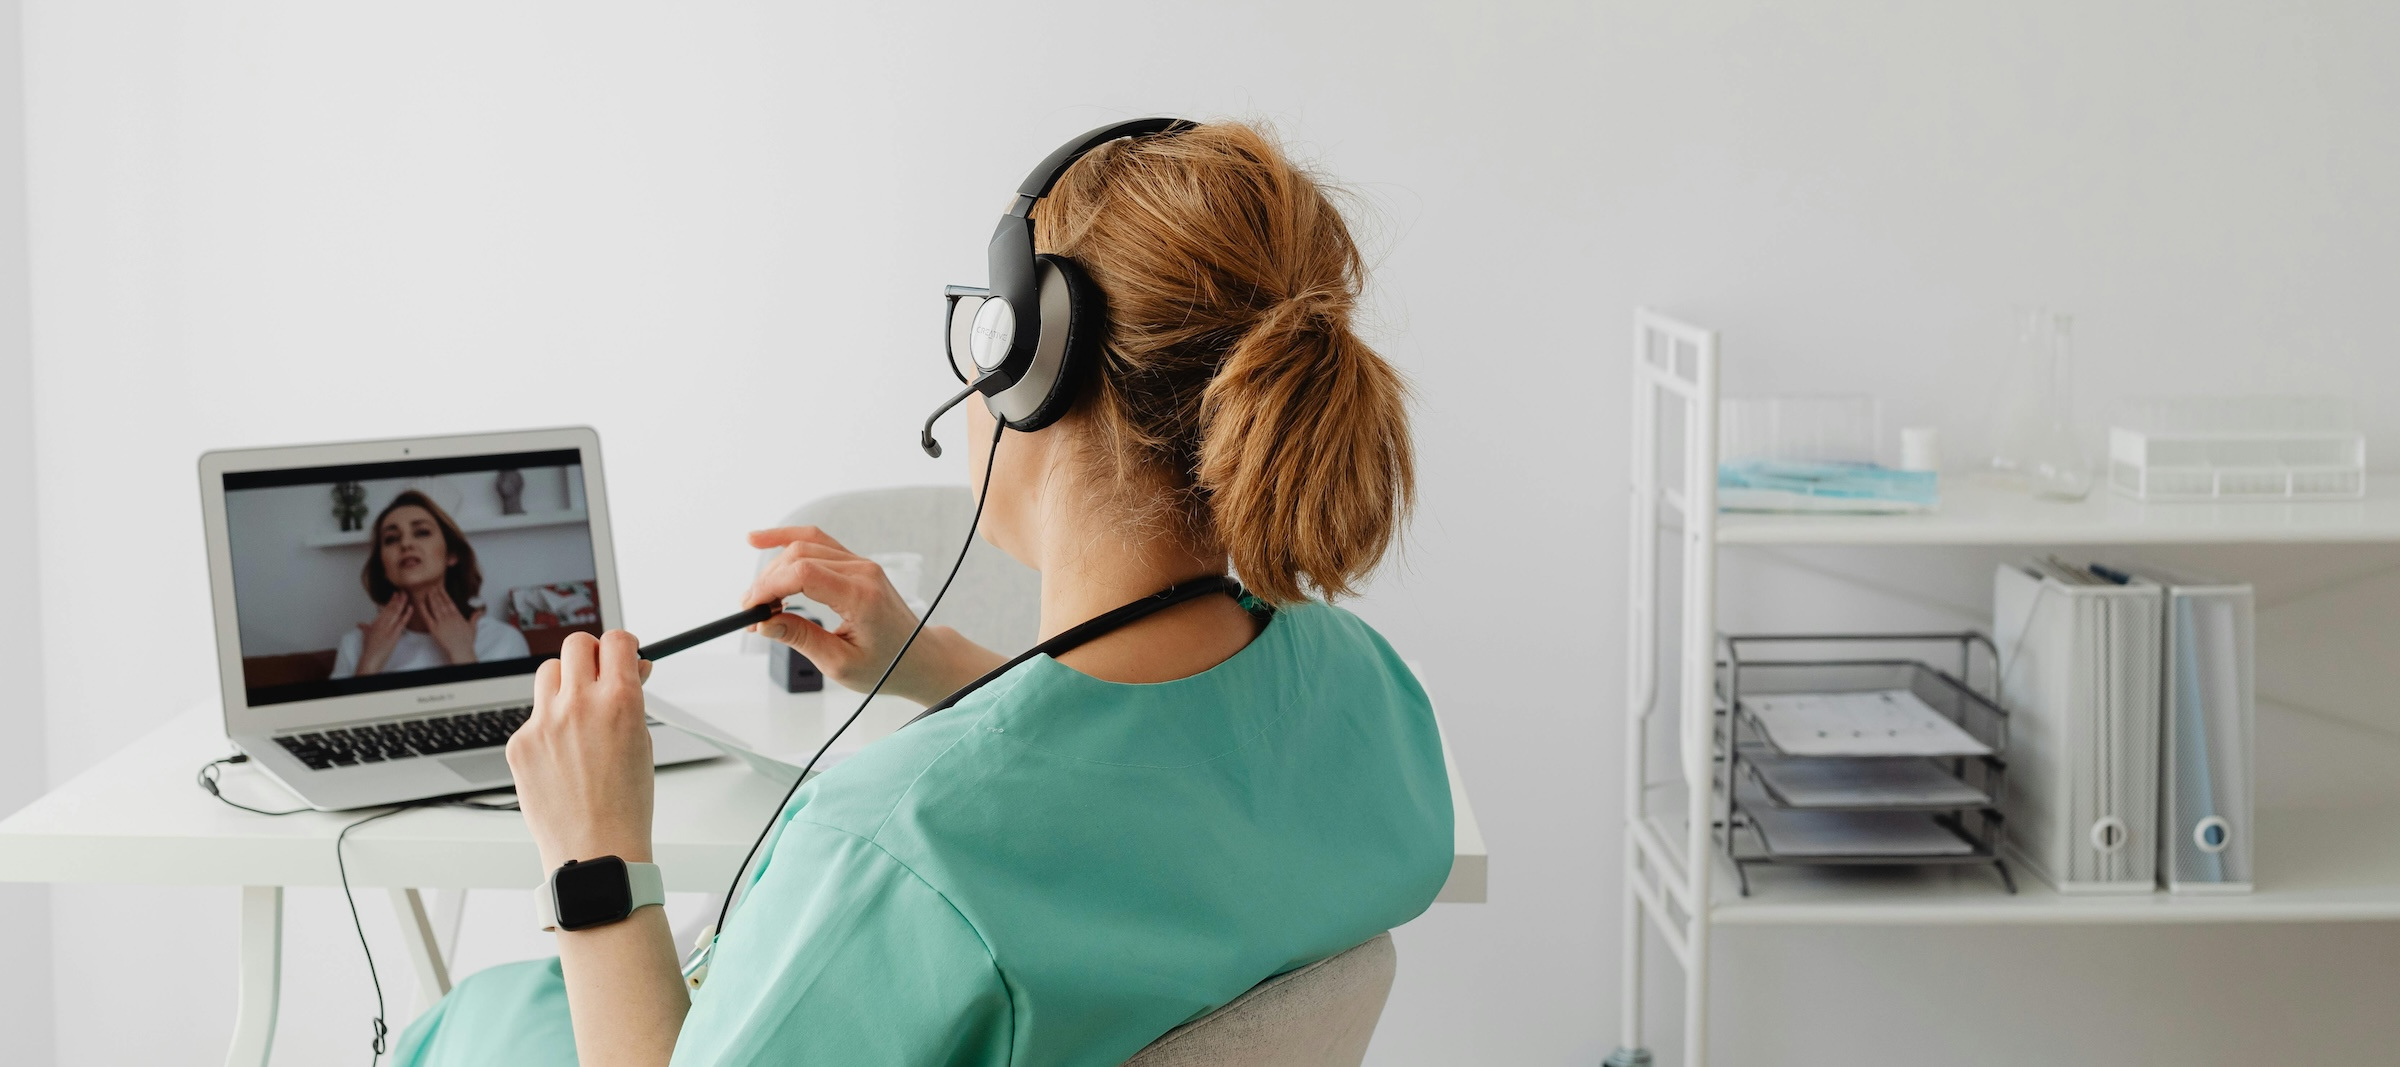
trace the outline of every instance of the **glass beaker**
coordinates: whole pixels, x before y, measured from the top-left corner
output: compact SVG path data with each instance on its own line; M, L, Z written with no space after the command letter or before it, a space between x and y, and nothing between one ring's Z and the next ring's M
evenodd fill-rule
M2073 316L2036 308L2025 316L2008 382L1995 413L1989 469L2005 484L2048 498L2078 501L2089 495L2094 485L2095 465L2077 438L2073 410Z

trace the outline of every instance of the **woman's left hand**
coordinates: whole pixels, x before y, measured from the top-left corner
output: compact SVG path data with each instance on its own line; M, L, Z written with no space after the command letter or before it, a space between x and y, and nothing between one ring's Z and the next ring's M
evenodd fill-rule
M428 634L441 650L451 665L476 663L475 645L476 628L474 619L465 616L443 588L437 585L429 591L418 595L419 605L427 619Z
M547 871L571 860L588 860L611 854L631 862L651 862L654 774L642 692L651 664L640 659L634 636L613 630L599 639L580 632L567 637L558 659L543 663L536 673L534 710L505 746L522 810Z

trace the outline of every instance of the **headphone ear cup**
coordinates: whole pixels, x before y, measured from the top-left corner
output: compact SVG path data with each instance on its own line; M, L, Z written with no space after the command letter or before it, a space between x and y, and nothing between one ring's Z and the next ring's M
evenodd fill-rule
M1099 373L1111 323L1105 294L1077 262L1062 256L1046 255L1041 257L1056 266L1067 285L1069 296L1068 332L1061 375L1065 405L1069 407L1087 377ZM1066 414L1062 406L1059 416Z
M1040 288L1040 331L1034 364L1018 382L992 399L994 408L1011 429L1030 433L1055 423L1071 409L1086 375L1095 373L1108 330L1105 296L1079 265L1064 257L1045 254L1036 257Z

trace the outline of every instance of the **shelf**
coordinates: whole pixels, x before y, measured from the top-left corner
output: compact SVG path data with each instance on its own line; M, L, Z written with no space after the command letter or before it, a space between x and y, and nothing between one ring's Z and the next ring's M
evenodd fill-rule
M1753 897L1737 896L1729 865L1721 866L1712 921L1730 925L1930 925L2355 921L2400 919L2400 807L2260 811L2257 850L2258 887L2249 894L2202 895L2155 892L2124 896L2062 895L2020 864L2010 863L2021 891L2008 896L1990 870L1970 868L1809 869L1753 866Z
M1928 514L1862 515L1726 513L1717 517L1717 541L1721 544L1828 545L2042 545L2091 544L2400 542L2400 476L2369 477L2367 498L2354 501L2206 503L2145 503L2116 496L2103 486L2081 502L2048 501L1974 482L1962 475L1944 475L1941 510Z
M516 515L478 516L456 520L461 531L468 534L496 532L585 523L589 521L589 511L579 508L572 510L538 512ZM330 548L364 545L368 543L370 530L323 531L310 534L302 540L305 545L316 548Z
M2077 925L2082 924L2375 921L2400 919L2400 804L2371 807L2262 810L2258 815L2257 888L2248 894L2174 894L2163 891L2126 895L2061 895L2019 862L2009 861L2020 892L2011 897L1989 867L1951 866L1835 868L1754 864L1749 872L1753 895L1743 899L1732 863L1714 849L1712 923L1767 926ZM1680 856L1683 837L1680 819L1653 817L1651 830ZM1664 784L1650 788L1651 811L1679 810L1682 789Z

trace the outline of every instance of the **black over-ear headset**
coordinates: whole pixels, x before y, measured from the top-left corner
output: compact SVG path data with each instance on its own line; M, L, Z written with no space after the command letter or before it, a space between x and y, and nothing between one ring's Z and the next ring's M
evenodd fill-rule
M935 420L969 396L980 393L995 416L1009 429L1030 433L1052 424L1071 407L1078 383L1099 360L1098 351L1108 333L1105 297L1079 266L1064 256L1034 253L1032 210L1071 165L1096 148L1122 138L1184 131L1196 124L1178 118L1145 118L1100 127L1058 148L1037 166L1020 187L1012 207L1001 217L988 246L990 288L947 286L946 353L952 371L966 387L927 418L919 442L928 455L939 457L942 448L930 433Z

